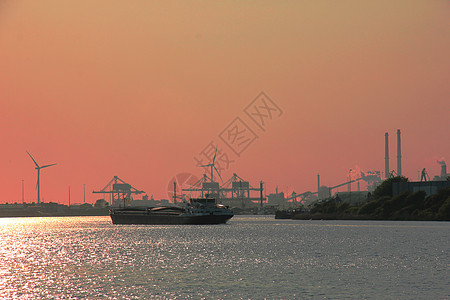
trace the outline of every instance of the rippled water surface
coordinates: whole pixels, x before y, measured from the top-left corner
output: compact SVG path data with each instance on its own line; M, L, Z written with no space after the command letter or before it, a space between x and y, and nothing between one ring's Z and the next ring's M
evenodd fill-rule
M298 299L311 298L340 299L344 298L359 299L450 299L450 222L301 221L276 220L271 216L235 216L228 224L208 226L172 226L112 225L108 217L26 218L0 218L0 298L91 299L144 299L148 298L207 299Z

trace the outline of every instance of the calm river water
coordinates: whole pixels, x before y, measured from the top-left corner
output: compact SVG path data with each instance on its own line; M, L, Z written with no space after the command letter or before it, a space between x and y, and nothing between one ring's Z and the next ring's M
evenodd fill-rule
M108 217L10 218L0 219L0 298L46 299L254 299L450 299L450 222L314 221L275 220L272 216L236 216L225 225L203 226L135 226L112 225Z

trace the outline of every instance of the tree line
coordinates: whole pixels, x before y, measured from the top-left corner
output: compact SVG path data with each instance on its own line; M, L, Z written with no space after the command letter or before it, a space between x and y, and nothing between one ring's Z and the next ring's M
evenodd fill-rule
M344 219L362 219L385 220L435 220L450 221L450 188L445 188L441 189L435 194L428 196L424 191L410 192L406 192L393 196L393 184L397 182L408 182L408 178L401 176L397 176L388 179L384 181L376 188L372 194L369 193L367 201L353 205L348 202L342 202L332 199L316 203L307 214L297 214L293 218L303 219L317 217L315 218Z

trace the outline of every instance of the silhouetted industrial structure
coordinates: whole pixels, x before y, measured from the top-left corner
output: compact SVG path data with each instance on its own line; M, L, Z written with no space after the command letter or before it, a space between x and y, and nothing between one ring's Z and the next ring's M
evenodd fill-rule
M39 165L29 152L27 150L27 153L33 161L36 166L37 174L37 202L39 205L40 201L40 171L41 169L56 165L56 163L42 166L39 166Z
M108 183L104 188L99 191L93 191L94 194L110 194L111 198L110 199L110 206L120 206L121 204L125 207L126 203L132 200L132 194L142 194L146 192L135 188L121 179L117 176L114 176Z
M221 185L217 182L214 182L211 178L204 174L202 178L190 188L182 189L185 192L197 192L203 197L214 197L222 204L243 209L261 207L266 199L263 195L263 183L261 180L259 188L254 187L247 181L243 179L234 172L233 176ZM256 195L251 195L254 193L259 193Z

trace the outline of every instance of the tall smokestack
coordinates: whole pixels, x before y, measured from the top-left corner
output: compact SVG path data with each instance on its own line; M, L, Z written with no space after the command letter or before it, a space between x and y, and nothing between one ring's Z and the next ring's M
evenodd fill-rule
M385 178L389 178L390 174L389 167L389 145L388 136L389 136L387 132L385 134Z
M317 193L319 199L320 182L320 174L317 174Z
M398 129L397 132L397 174L398 176L402 176L401 161L401 136L400 129Z

